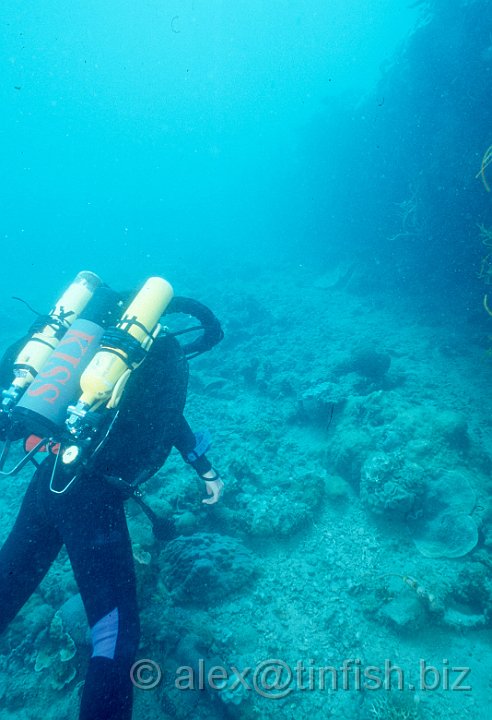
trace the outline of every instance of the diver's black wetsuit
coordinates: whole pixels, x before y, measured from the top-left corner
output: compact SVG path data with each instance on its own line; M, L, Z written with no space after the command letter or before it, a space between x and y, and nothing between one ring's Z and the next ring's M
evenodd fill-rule
M132 710L132 689L130 670L138 648L139 626L132 550L125 517L123 495L102 478L104 474L119 476L130 482L137 477L150 477L165 461L174 445L186 459L195 446L195 437L183 416L188 378L187 361L177 341L171 336L164 335L156 340L143 364L133 373L123 397L120 412L106 446L98 457L97 472L79 479L65 494L55 494L48 488L53 458L47 458L36 472L29 486L13 529L0 552L0 632L4 630L39 584L64 544L67 550L86 611L92 634L93 649L82 698L80 718L84 720L129 720ZM212 467L203 454L191 463L200 475Z

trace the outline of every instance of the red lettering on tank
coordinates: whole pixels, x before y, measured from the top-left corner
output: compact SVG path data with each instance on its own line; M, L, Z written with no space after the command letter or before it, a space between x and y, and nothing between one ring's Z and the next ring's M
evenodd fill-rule
M69 329L60 342L57 348L52 354L45 366L27 390L27 395L31 397L40 397L41 400L51 404L55 403L59 396L63 385L69 385L73 375L77 376L77 369L83 357L90 348L96 336L74 329ZM51 383L42 382L48 378L52 379Z
M79 349L79 358L86 353L89 346L94 339L96 335L89 335L78 330L69 330L62 338L58 344L57 348L53 354L56 355L62 346L75 344ZM77 353L71 353L76 356L77 356Z
M33 397L36 397L43 394L43 400L51 404L53 404L58 398L60 394L60 389L56 385L52 384L46 383L35 389L30 388L29 395ZM50 396L49 393L54 393Z
M62 384L66 384L70 379L72 374L70 368L61 364L64 362L76 369L82 358L86 353L95 336L91 335L75 330L69 330L59 344L57 350L53 352L46 366L39 374L39 378L52 378L59 373L62 375L56 380ZM71 355L67 352L60 352L59 349L61 345L70 346L65 348L67 351L71 351Z
M57 382L61 384L66 384L70 379L72 375L71 369L62 365L58 365L45 370L39 374L40 377L47 378L53 378ZM58 375L59 373L59 377L53 377Z
M81 358L82 357L76 358L71 356L63 353L56 352L52 354L52 358L57 358L55 359L63 360L71 364L73 368L76 368L80 362Z
M75 367L77 366L83 356L87 351L95 337L94 335L89 335L86 333L72 329L67 332L60 342L52 357L57 357L65 360L69 362ZM66 352L61 353L59 349L67 345L74 346L73 351L70 347L70 355Z

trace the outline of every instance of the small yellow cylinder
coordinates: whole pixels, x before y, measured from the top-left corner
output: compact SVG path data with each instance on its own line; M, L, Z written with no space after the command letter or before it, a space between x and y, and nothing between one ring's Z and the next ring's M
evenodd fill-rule
M58 344L65 329L69 328L88 303L97 287L101 284L100 277L89 271L81 271L65 291L49 314L53 320L53 324L48 324L38 332L33 335L20 352L14 363L14 369L15 377L12 384L18 388L23 388L30 383L41 369L51 352Z
M136 339L146 351L153 342L152 333L162 315L173 296L173 289L167 281L158 277L153 277L148 279L142 288L130 304L117 324L117 328L127 333ZM133 364L123 349L103 345L91 361L83 373L80 382L82 393L78 403L79 407L89 408L94 405L110 398L117 383L125 372L138 366L139 362Z

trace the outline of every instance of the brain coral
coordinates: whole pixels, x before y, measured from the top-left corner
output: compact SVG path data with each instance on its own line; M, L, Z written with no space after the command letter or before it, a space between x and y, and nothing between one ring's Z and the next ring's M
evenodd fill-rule
M198 533L188 536L181 536L168 543L161 556L167 579L167 584L176 600L180 602L200 603L224 599L244 585L255 572L255 560L253 554L234 538L214 533Z

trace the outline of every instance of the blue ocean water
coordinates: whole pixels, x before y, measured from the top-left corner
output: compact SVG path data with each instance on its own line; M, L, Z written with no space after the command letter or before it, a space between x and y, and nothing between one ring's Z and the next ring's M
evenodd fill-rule
M24 332L33 319L29 309L11 298L18 295L45 313L79 270L89 268L117 289L139 286L149 275L165 275L177 292L208 303L224 324L225 341L192 364L188 413L195 426L209 426L214 436L212 452L227 484L223 502L212 513L200 508L200 494L174 456L146 489L152 505L177 520L186 540L165 551L154 542L143 515L128 509L140 586L143 634L141 655L162 667L163 679L150 693L137 688L135 717L340 718L486 718L490 666L492 509L489 500L492 459L489 387L490 318L483 306L491 276L491 130L492 10L487 0L271 0L147 0L141 3L4 1L2 8L0 132L4 181L1 196L1 336L4 346ZM89 650L77 589L64 555L0 642L0 717L75 716ZM225 689L200 694L177 687L176 671L201 659L214 659L229 672ZM2 491L1 541L12 526L28 476ZM404 676L401 689L367 681L370 667L377 679ZM200 555L210 574L202 578L192 563ZM231 668L244 669L243 683Z
M281 253L287 237L278 238L277 213L285 219L285 208L305 184L301 175L290 188L309 123L342 97L358 101L375 84L380 66L409 30L418 12L384 0L368 4L338 2L301 4L285 2L263 3L258 0L241 3L158 0L121 6L110 3L7 3L4 7L2 107L3 159L8 172L5 184L2 234L10 265L18 259L13 246L23 246L24 276L35 283L41 267L54 280L59 272L56 258L63 254L63 268L70 273L89 266L112 279L133 280L136 267L143 276L183 260L206 270L210 257L236 257L250 246L252 255L266 247ZM301 209L292 208L293 223Z

